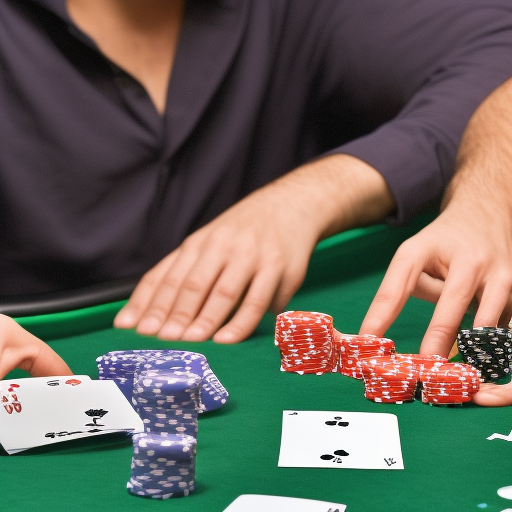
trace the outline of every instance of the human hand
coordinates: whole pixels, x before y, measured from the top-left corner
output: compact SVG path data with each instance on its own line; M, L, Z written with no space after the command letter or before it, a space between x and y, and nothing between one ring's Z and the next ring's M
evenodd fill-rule
M136 288L127 304L116 317L114 325L120 328L136 328L139 333L171 340L204 341L213 336L213 341L221 343L240 342L251 334L267 310L281 312L303 281L311 254L320 239L340 231L379 220L395 208L395 203L382 176L367 164L350 155L332 155L304 165L243 199L204 227L191 235L179 247L147 273Z
M283 187L276 186L262 189L244 199L186 239L183 244L148 272L139 283L126 306L115 319L115 326L123 328L135 327L139 333L169 340L204 341L213 336L214 341L222 343L239 342L250 335L268 309L278 312L283 309L304 279L310 255L316 245L319 235L316 223L303 196L295 197ZM235 309L233 317L221 327Z
M31 334L24 329L12 319L4 315L0 315L0 332L2 333L0 337L0 378L2 378L12 370L18 368L28 372L33 376L72 375L71 370L63 360L44 342Z
M501 216L491 208L487 211L483 208L473 209L469 200L465 204L453 202L428 226L400 246L392 260L387 272L361 326L360 332L382 335L396 318L410 295L437 303L432 319L422 340L420 352L447 356L455 340L462 319L470 304L476 303L477 307L474 322L474 326L486 326L507 325L512 315L512 242L507 234L511 232L508 219Z
M481 384L480 389L473 397L473 401L479 405L484 406L499 407L512 405L512 381L511 383L501 385L489 383Z

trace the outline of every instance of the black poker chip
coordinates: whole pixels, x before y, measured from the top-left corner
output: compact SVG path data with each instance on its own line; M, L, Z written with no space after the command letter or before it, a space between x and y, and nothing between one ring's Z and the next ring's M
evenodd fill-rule
M488 327L480 327L469 330L460 330L457 336L457 342L458 350L464 362L480 370L483 382L496 382L511 374L512 370L512 330L504 328Z

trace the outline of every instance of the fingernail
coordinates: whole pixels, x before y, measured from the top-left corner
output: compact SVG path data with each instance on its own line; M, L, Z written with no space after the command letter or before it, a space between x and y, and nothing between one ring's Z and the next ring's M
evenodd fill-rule
M172 340L176 341L180 340L183 332L183 327L177 324L172 323L170 324L164 324L158 332L158 337L167 340Z
M137 331L142 334L157 334L161 326L161 322L154 317L148 317L143 319L139 323L137 327Z
M133 327L135 324L135 315L130 311L121 310L114 318L114 325L117 327Z
M184 333L182 334L181 339L184 341L204 341L208 338L203 328L197 327L191 327L187 329L186 329Z
M230 331L225 331L221 332L219 331L214 335L213 340L214 342L219 343L233 343L237 341L234 333Z

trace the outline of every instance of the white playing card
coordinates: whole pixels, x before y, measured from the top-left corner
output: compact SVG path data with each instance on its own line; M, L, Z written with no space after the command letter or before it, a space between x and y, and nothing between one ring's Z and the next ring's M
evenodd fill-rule
M286 511L301 512L344 512L347 505L338 504L315 500L276 496L264 495L247 495L240 496L231 503L223 512L282 512Z
M9 454L35 447L85 437L125 431L143 431L142 421L113 381L108 380L94 381L87 376L26 378L0 382L0 392L3 407L0 408L0 443Z
M373 469L404 469L397 418L394 414L382 413L309 411L296 411L288 410L283 412L281 444L278 467L308 467L331 468Z

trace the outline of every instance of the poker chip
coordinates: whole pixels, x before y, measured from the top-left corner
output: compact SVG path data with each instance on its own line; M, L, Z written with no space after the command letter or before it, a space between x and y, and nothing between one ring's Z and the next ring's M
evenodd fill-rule
M465 363L446 363L436 366L424 372L422 384L422 400L424 403L439 404L460 404L471 401L475 393L479 390L481 379L481 374L479 370Z
M281 356L281 371L293 372L301 374L310 373L321 374L336 371L338 355L334 341L334 333L333 320L331 316L323 313L299 311L289 311L277 315L275 333L275 345L279 348Z
M362 379L363 375L361 367L361 360L370 357L389 356L396 352L395 345L391 339L383 338L371 335L352 335L342 334L338 341L339 349L339 358L338 371L343 375L358 379Z
M498 381L504 377L510 375L512 366L512 332L510 329L491 327L481 327L470 330L460 330L457 336L457 342L458 350L464 362L474 367L480 371L484 382L494 382Z
M195 374L201 378L200 402L200 412L215 410L223 406L227 401L229 394L211 369L205 356L195 352L172 350L129 350L125 351L112 351L96 359L100 379L110 379L114 380L128 400L132 402L134 378L137 372L152 370L172 370Z
M398 358L393 355L386 356L378 356L366 358L360 360L360 367L365 385L364 396L368 399L377 402L401 404L405 402L413 401L418 380L418 369L410 359Z
M194 490L195 480L196 453L197 445L196 440L193 436L185 435L176 435L165 437L151 433L139 433L133 435L133 452L130 478L127 484L127 489L130 494L157 499L167 499L173 497L187 496Z
M200 397L201 379L198 375L185 372L161 369L144 371L137 374L134 380L132 403L143 422L146 433L158 433L164 437L173 434L197 436L198 428L197 418L200 405Z
M412 354L397 353L394 340L367 334L338 334L336 339L332 316L323 313L303 311L288 311L277 316L274 341L281 354L281 370L289 372L322 374L328 372L338 372L346 376L364 381L364 397L375 402L401 404L418 399L425 403L440 405L458 405L470 401L479 390L483 372L467 363L450 363L446 357L438 355ZM487 372L486 378L496 378L509 373L512 366L512 333L506 329L482 328L474 331L462 331L459 339L464 341L465 354L477 358L481 367L485 361Z

